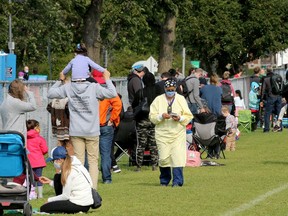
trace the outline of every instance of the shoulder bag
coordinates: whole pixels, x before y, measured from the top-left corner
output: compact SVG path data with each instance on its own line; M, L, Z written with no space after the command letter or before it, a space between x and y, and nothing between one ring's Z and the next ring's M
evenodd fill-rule
M92 209L96 209L100 207L101 207L102 203L102 199L98 192L96 191L97 190L91 187L92 195L94 203L91 206ZM89 180L88 179L82 171L80 170L88 182L90 184Z

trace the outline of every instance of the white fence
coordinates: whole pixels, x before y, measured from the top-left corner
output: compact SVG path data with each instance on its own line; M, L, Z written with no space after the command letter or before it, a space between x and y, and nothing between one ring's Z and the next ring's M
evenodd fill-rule
M51 120L50 115L46 109L47 106L50 101L47 96L48 89L52 86L55 81L37 81L31 82L27 81L26 83L31 91L33 91L36 98L37 107L38 107L36 111L27 114L27 119L35 119L40 122L41 128L41 135L45 138L50 149L56 145L57 143L56 139L52 135ZM232 79L232 84L235 90L239 89L241 92L247 107L248 107L248 96L250 88L250 82L249 77L240 77L242 78ZM121 94L123 103L125 110L129 104L128 100L127 83L127 78L123 78L115 79L111 78L116 82L116 86L117 92ZM3 100L7 94L8 87L11 82L0 81L0 104ZM285 70L277 70L276 73L279 73L285 79Z

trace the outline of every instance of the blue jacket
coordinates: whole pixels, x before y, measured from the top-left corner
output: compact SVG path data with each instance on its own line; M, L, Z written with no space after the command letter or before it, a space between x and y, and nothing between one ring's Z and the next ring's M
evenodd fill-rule
M258 98L259 84L256 82L252 82L251 85L251 89L249 93L249 109L258 110L259 110L260 99Z

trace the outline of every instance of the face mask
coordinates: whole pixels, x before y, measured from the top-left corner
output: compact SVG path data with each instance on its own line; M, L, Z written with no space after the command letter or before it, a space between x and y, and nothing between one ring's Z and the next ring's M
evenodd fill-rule
M28 73L29 71L30 70L25 70L25 73Z
M173 97L175 95L175 91L166 91L165 94L169 97Z
M61 164L58 164L58 163L54 161L54 163L53 163L55 168L57 169L61 169Z

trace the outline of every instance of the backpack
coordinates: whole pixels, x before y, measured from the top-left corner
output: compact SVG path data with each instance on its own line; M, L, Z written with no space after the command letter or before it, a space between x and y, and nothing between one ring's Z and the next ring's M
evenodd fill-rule
M274 74L270 77L271 89L272 93L275 95L281 95L283 90L284 84L284 82L282 78L279 74Z
M230 85L226 83L222 83L221 87L222 89L221 103L222 102L233 102L234 99L233 99L231 87Z
M183 87L182 88L182 90L181 95L183 95L186 99L189 95L193 90L193 89L190 91L189 91L186 83L189 79L193 78L197 78L195 77L188 77L190 78L186 78L182 80L179 82L179 86Z
M282 90L281 95L282 97L287 98L288 98L288 83L285 83Z

